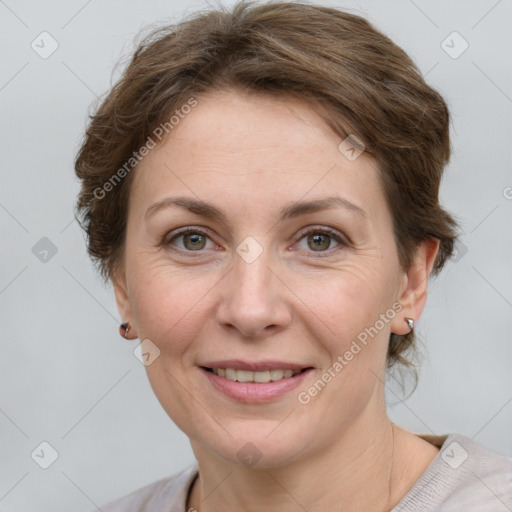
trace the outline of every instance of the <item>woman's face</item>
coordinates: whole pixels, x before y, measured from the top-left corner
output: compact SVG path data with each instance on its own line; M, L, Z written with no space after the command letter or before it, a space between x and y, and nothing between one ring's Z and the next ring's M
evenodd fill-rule
M408 333L401 301L408 290L408 278L399 265L392 224L375 163L364 153L354 160L355 152L339 150L340 141L309 106L300 102L226 91L197 97L197 106L174 127L169 137L146 156L134 172L129 209L124 266L114 285L122 318L129 321L148 353L147 372L152 388L167 413L198 447L235 462L260 459L259 465L282 465L332 445L344 430L358 425L362 428L382 417L384 408L382 384L389 332ZM262 371L256 374L228 371L230 379L204 369L213 367ZM279 370L310 368L295 377ZM269 382L237 382L233 379L277 380ZM184 227L193 233L182 234Z

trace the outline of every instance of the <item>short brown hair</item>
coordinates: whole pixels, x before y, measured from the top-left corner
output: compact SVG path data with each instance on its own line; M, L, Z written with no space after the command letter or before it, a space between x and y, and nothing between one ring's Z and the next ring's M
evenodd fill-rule
M432 272L437 273L451 255L456 234L456 222L439 204L438 194L442 173L450 155L449 113L443 98L425 82L416 66L405 52L363 18L333 8L296 2L261 3L240 1L230 10L223 8L197 13L177 25L155 29L141 41L124 73L92 116L75 163L75 171L82 183L77 205L77 217L87 235L89 252L105 280L112 279L123 255L130 184L136 162L132 155L149 140L157 127L168 120L169 115L196 96L214 89L236 89L264 94L292 96L316 105L328 125L343 139L353 134L364 143L365 149L379 164L385 193L393 218L398 255L404 270L409 268L416 248L421 241L432 238L440 240L440 249ZM414 342L413 333L403 336L391 334L388 352L388 367L397 362L410 364L403 353ZM105 192L108 182L108 199L99 198L98 190ZM113 184L112 177L123 168L120 179Z

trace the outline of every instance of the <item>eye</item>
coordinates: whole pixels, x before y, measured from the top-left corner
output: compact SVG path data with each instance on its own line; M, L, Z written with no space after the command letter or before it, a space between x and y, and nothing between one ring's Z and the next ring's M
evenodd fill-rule
M333 229L325 227L309 227L302 229L299 233L299 244L305 238L306 246L298 247L305 252L324 253L332 254L331 252L347 246L348 244L342 235ZM201 252L205 249L212 249L217 247L210 239L208 233L202 229L188 227L169 234L162 242L162 246L174 246L184 252ZM333 248L331 247L334 240L337 245ZM211 245L207 247L209 240ZM323 257L319 255L314 257Z
M187 252L199 252L205 249L212 248L214 247L206 247L209 236L205 231L195 228L186 228L173 234L173 236L165 238L162 243L166 246L171 245L176 245L181 250ZM174 242L181 239L181 244L175 244ZM215 246L211 240L209 241Z
M341 234L331 228L324 227L320 228L304 228L299 234L300 238L299 242L305 239L306 246L299 247L304 251L309 252L324 253L326 252L331 253L331 249L335 250L348 245ZM333 248L331 247L333 239L337 245Z

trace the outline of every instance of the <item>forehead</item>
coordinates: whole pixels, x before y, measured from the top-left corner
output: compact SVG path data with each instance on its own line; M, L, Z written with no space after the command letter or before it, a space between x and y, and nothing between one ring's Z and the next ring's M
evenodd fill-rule
M234 205L245 203L246 210L251 204L269 205L302 199L316 199L335 192L368 210L377 210L385 206L377 166L374 160L363 153L356 160L350 161L338 147L343 139L332 131L312 105L291 97L280 97L226 90L196 96L197 105L179 120L166 138L142 160L136 170L132 193L134 205L147 205L170 195L187 195Z
M337 147L339 137L332 132L313 105L309 105L303 100L287 96L276 96L228 89L213 91L197 97L197 105L174 127L166 141L170 147L175 146L186 139L187 144L197 150L193 156L200 156L204 151L227 152L232 154L253 152L258 153L267 160L274 155L280 155L278 148L286 148L293 151L289 155L290 159L302 149L313 148L312 157ZM165 147L165 142L159 148Z

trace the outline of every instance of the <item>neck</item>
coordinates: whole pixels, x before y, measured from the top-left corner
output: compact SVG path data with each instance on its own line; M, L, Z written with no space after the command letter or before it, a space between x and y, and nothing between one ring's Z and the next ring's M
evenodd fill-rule
M393 426L384 413L384 417L376 418L371 422L364 418L347 428L342 436L338 436L325 444L324 448L291 463L277 467L257 468L247 468L218 457L208 450L192 441L199 468L199 475L190 494L187 509L193 508L200 512L219 512L227 510L241 510L252 512L279 507L280 512L295 512L301 508L310 512L318 512L328 510L370 510L386 512L396 504L392 494L393 476L399 470L395 457L395 439Z

